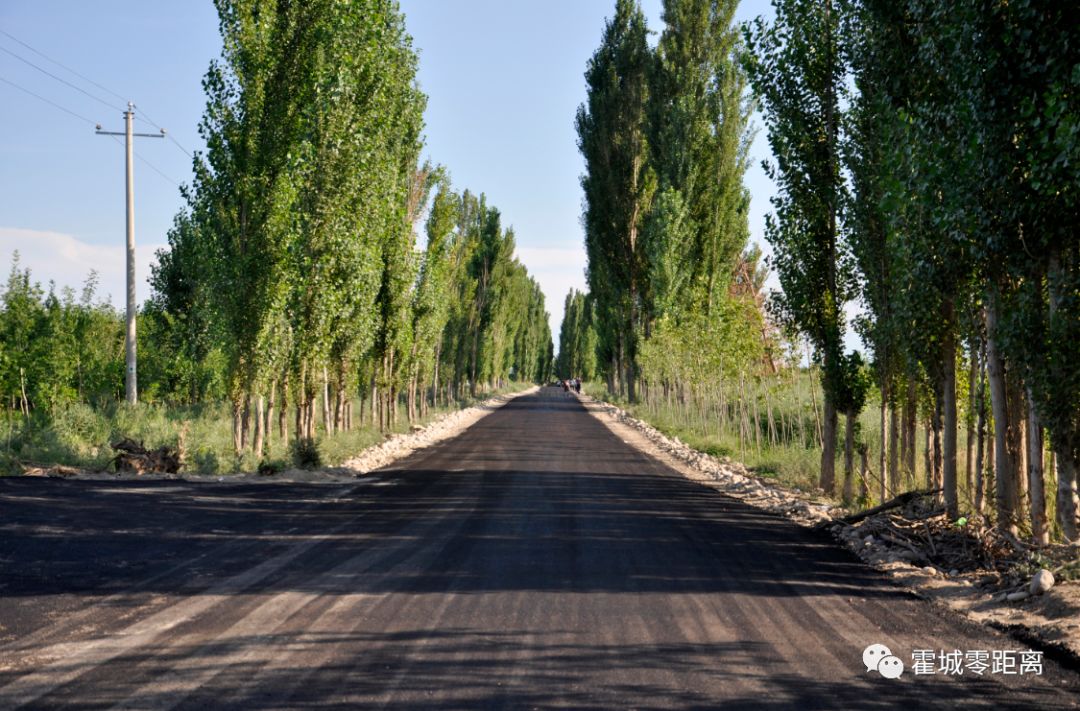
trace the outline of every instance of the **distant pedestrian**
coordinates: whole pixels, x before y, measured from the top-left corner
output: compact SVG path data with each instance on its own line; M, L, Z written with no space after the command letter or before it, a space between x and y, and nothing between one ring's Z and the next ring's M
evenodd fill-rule
M575 392L578 394L582 393L581 392L581 383L580 379L575 378L574 380L574 384Z

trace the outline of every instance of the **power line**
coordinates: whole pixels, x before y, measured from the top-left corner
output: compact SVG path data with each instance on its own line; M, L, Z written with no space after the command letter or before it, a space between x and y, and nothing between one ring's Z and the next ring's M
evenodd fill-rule
M50 62L64 69L72 74L123 101L126 102L128 99L76 71L31 46L22 40L1 29L0 33Z
M82 93L92 99L116 111L116 107L103 99L60 77L39 66L4 47L0 47L0 50L10 55L54 79Z
M49 56L6 31L0 29L0 33L39 56L103 91L125 102L129 100L125 97L82 74L59 61ZM145 121L156 128L163 131L165 136L169 140L186 155L193 159L192 153L185 148L172 134L167 132L140 108L136 107L136 111L140 113ZM101 99L92 95L31 63L22 57L7 50L3 50L54 78L109 106L115 108Z
M0 76L0 82L3 82L52 106L74 117L92 124L96 124L97 122L68 109L30 90Z
M141 114L144 119L151 125L163 132L167 139L176 145L184 154L193 159L193 155L172 136L172 134L166 131L150 117L146 113L146 112L137 106L135 108L137 112Z
M180 184L175 181L136 151L133 151L134 155L148 167L155 172L161 177L178 188L181 188ZM124 147L124 143L120 139L115 136L110 136L119 146Z

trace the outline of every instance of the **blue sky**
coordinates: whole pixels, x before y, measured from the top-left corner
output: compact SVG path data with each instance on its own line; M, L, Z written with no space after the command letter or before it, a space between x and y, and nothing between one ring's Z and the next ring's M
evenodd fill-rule
M0 51L0 78L39 94L88 120L76 118L0 81L2 128L0 135L0 253L6 263L16 247L37 279L77 287L92 267L100 272L102 287L118 304L123 292L124 176L122 146L94 133L94 121L111 130L122 130L123 97L129 98L189 151L202 147L196 129L205 102L200 83L209 61L220 52L216 13L209 0L99 0L89 3L66 0L6 0L0 4L0 29L105 88L87 83L0 33L0 46L105 100L103 104L37 71L6 52ZM420 84L429 97L425 154L448 168L457 188L485 192L515 229L520 257L544 287L556 334L567 289L585 287L578 177L583 170L572 127L575 109L584 99L584 65L599 42L605 17L611 14L615 0L401 0L407 26L420 53ZM155 250L165 243L165 234L181 202L176 184L190 179L190 158L170 140L140 139L135 149L148 163L136 160L136 231L141 299L150 292L143 282ZM763 218L773 188L758 165L769 149L761 133L754 143L754 164L747 179L752 194L751 237L760 243ZM744 20L771 11L765 0L744 0L737 16ZM660 0L642 2L653 31L660 30ZM155 126L140 120L136 130L153 132Z

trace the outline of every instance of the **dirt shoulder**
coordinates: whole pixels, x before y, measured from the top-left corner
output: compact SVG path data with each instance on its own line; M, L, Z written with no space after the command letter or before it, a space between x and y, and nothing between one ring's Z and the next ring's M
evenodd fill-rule
M372 471L388 465L417 451L458 435L490 413L516 398L534 393L539 389L535 386L524 391L494 396L476 405L445 414L426 426L401 434L390 434L384 441L363 450L339 466L311 470L291 469L271 474L245 472L223 475L207 475L187 472L178 474L93 471L64 466L30 467L22 476L42 476L81 480L104 480L163 479L218 483L259 482L269 483L278 482L300 483L315 482L340 482L351 481Z
M1019 548L1000 551L1000 556L988 556L992 542L985 542L981 550L984 565L958 565L947 569L933 563L929 552L888 531L901 518L894 509L850 525L838 520L849 512L826 499L789 489L754 475L743 464L699 452L613 405L587 396L579 397L588 410L626 443L656 458L687 477L755 507L784 516L802 526L829 527L837 541L852 551L868 564L888 575L896 584L979 623L1009 632L1029 644L1036 644L1074 666L1080 663L1080 582L1057 580L1051 589L1036 593L1030 579L1046 556ZM1080 549L1075 546L1055 546L1050 559L1077 561ZM926 522L917 523L927 527L925 535L915 536L933 550L935 542Z

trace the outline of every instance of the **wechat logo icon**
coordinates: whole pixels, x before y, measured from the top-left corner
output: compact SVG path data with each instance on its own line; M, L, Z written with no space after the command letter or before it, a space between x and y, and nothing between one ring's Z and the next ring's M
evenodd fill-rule
M900 678L904 670L904 663L890 651L885 645L876 643L870 645L864 649L862 659L867 672L876 670L884 677L890 679Z

